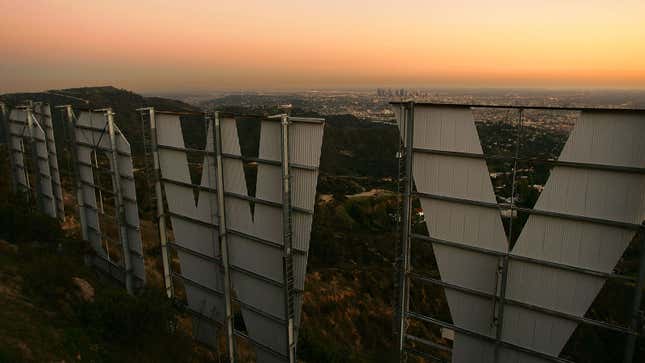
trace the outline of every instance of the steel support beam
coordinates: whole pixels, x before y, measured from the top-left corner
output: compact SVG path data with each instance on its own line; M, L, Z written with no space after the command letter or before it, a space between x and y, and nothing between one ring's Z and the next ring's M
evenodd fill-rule
M78 206L80 223L81 229L81 233L83 240L88 240L88 232L84 226L87 226L84 196L78 164L78 150L76 134L77 120L71 105L59 106L65 109L66 113L67 121L64 128L68 141L67 145L71 148L70 152L72 159L72 168L74 175L74 179L76 190L76 197Z
M227 351L229 362L236 362L236 352L234 330L234 319L232 301L232 289L229 258L226 222L225 203L224 182L222 152L222 137L219 112L216 111L214 115L213 130L216 167L216 183L218 223L218 233L220 249L221 261L223 269L223 277L225 308L225 319L224 326L226 330Z
M280 118L281 120L281 159L282 181L282 217L283 239L283 263L285 310L285 318L287 322L286 336L287 340L287 354L290 363L296 363L295 319L295 301L293 292L294 284L293 265L292 242L291 191L289 141L289 129L290 119L287 114L282 114Z
M50 150L50 143L55 146L55 141L53 138L53 120L51 119L52 115L50 113L50 123L48 126L44 121L46 115L42 113L34 111L32 115L42 128L44 133L44 145L47 156L47 165L49 172L51 189L53 198L54 196L53 211L55 215L59 220L64 221L64 207L59 210L59 203L62 203L62 199L59 199L56 194L56 190L63 187L60 184L60 173L58 182L54 177L56 169L53 168L52 162L52 158L57 158L57 154ZM35 105L43 106L43 102L36 102ZM47 131L51 129L51 138ZM63 198L61 194L59 198Z
M398 347L401 361L404 361L407 321L407 317L409 305L409 276L411 264L410 257L411 253L412 209L413 171L412 170L413 161L414 119L414 103L412 102L404 106L402 116L405 122L400 128L405 138L404 148L405 150L405 179L403 199L402 234L401 238L402 254L402 264L400 274L400 290L398 318Z
M114 114L111 108L107 108L106 112L111 150L111 167L113 174L113 184L116 195L115 201L117 213L117 219L119 226L119 231L123 256L123 260L125 272L125 279L126 289L129 294L133 294L134 290L132 278L132 267L130 250L129 245L127 227L125 223L125 211L121 185L121 178L118 163L117 143L114 122Z
M623 334L637 336L637 332L632 330L628 327L622 326L588 318L578 316L546 308L537 305L506 298L507 305L513 305L528 310L541 313L555 317L559 317L565 319L578 323L601 328ZM411 273L411 278L424 283L438 286L470 295L488 299L498 299L497 295L449 283L433 277Z
M503 256L500 257L500 262L498 272L498 281L500 277L501 279L499 286L499 297L493 300L494 314L494 323L496 327L494 355L494 362L499 362L499 353L503 335L503 324L506 301L506 294L508 278L509 262L509 258L513 233L513 218L510 217L508 231L508 245ZM517 163L517 159L519 156L522 133L522 125L523 109L519 108L519 113L518 128L515 149L515 160L513 166L512 176L511 195L510 207L513 208L516 189Z
M34 175L35 185L32 189L34 199L37 204L38 209L42 212L44 207L44 204L42 200L41 192L42 188L41 183L40 160L38 156L37 145L38 138L36 136L36 127L34 124L34 118L31 103L25 108L27 125L30 131L29 138L31 157L31 163L34 170L32 170ZM29 172L25 168L25 179L28 186L29 184Z
M631 277L631 276L605 272L583 268L571 265L537 259L511 253L509 255L509 259L562 270L570 271L597 277L602 278L620 280L626 282L632 282L638 279ZM506 253L493 250L457 242L439 239L418 234L413 234L411 238L431 244L436 244L474 252L498 257L502 256Z
M497 342L495 338L449 323L443 321L438 319L414 312L409 312L407 316L416 320L435 325L444 328L454 330L455 332L473 337L483 341L494 343ZM504 341L500 341L500 345L511 350L528 354L529 355L549 361L559 363L574 363L574 362L554 356L518 345Z
M635 174L645 174L645 168L626 166L621 166L593 163L589 163L565 161L546 158L496 155L486 155L482 154L465 152L420 148L415 148L414 151L421 154L435 155L493 161L517 161L530 164L546 165L552 167L565 167L583 169L608 171Z
M630 328L635 331L640 331L642 334L643 313L640 309L643 295L643 289L645 289L645 227L639 231L640 246L640 254L639 275L638 280L635 286L634 296L632 304L631 318L630 323ZM639 336L633 335L629 335L627 339L625 347L623 363L632 363L636 349L636 343Z
M166 217L164 211L163 194L161 182L161 175L159 154L157 138L156 116L154 108L148 108L150 121L151 150L153 158L153 166L155 178L156 212L156 220L158 227L158 233L161 250L164 282L167 298L172 298L174 294L170 265L170 259L169 255L167 234L166 227Z

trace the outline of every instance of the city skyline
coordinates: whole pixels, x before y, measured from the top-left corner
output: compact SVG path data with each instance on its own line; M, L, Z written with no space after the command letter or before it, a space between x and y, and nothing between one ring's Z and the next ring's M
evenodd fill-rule
M283 1L268 4L258 1L219 4L201 0L178 2L145 0L134 3L121 0L106 2L83 2L72 0L18 2L13 0L0 0L0 7L6 19L0 26L0 40L4 45L5 56L0 61L0 92L30 91L83 86L112 85L141 92L202 91L233 89L309 89L399 87L622 88L645 89L645 29L642 25L645 3L632 0L615 3L576 0L565 3L548 0L537 4L526 1L497 0L483 4L477 1L409 1L394 3L383 0L346 2L334 1L317 4Z

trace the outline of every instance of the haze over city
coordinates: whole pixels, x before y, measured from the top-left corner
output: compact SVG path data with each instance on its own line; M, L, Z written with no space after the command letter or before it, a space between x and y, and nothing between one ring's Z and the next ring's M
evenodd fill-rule
M235 89L280 89L442 86L453 87L645 88L645 28L643 24L645 2L637 0L614 2L595 0L547 1L386 1L382 0L309 2L289 1L266 2L262 1L230 2L193 0L189 1L79 1L75 0L31 1L0 0L0 9L4 16L0 28L3 56L0 60L0 92L28 91L109 84L142 92L199 91Z

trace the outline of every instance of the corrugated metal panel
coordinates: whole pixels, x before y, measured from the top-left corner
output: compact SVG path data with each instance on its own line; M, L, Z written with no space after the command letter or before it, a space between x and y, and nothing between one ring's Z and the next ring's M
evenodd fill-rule
M285 359L281 357L277 357L276 355L261 349L257 349L256 352L256 360L257 362L268 363L280 363L285 361Z
M645 176L606 171L555 167L536 205L537 209L639 224L645 217ZM611 272L636 232L614 227L534 215L530 217L512 253L534 258L562 263L605 272ZM645 131L644 117L635 115L604 112L583 112L577 121L559 159L566 161L638 167L645 167L645 144L641 141ZM573 272L532 265L517 261L512 263L509 275L508 294L510 298L582 317L591 305L604 284L605 279ZM555 355L559 354L578 324L572 322L519 308L508 309L504 327L504 338L515 343Z
M222 135L222 151L223 153L241 156L241 150L237 130L237 125L235 119L231 118L224 118L220 120L220 127Z
M418 192L485 202L494 203L495 198L485 160L426 154L416 152L413 156L413 175ZM435 238L463 243L496 251L506 251L507 244L499 212L485 207L421 198L421 202L430 235ZM414 147L418 148L483 154L471 110L467 108L435 108L416 106L414 117ZM492 294L496 291L498 261L496 257L440 245L432 244L442 281ZM494 337L495 330L491 323L494 311L493 300L447 289L446 294L453 322L458 326ZM456 333L453 362L472 361L474 354L483 361L490 358L485 355L492 351L488 345ZM400 115L400 109L394 111Z
M160 113L155 114L155 118L157 125L157 141L159 145L172 146L172 147L185 148L181 126L180 117L178 116Z
M188 307L192 310L215 321L220 322L224 320L224 300L222 296L215 295L191 284L184 284L186 293ZM195 339L213 348L217 348L217 340L213 338L218 334L219 328L213 323L203 319L195 318L192 325ZM188 260L182 259L182 254L179 254L181 265L190 264Z
M294 123L289 124L290 150L289 149L291 163L314 167L318 167L321 152L322 138L324 131L324 124ZM279 122L271 121L262 121L261 126L261 136L259 152L260 158L276 161L280 161L281 143L281 126Z
M416 106L414 116L414 147L433 149L448 151L465 152L477 154L482 154L482 149L474 122L472 111L467 107L443 107L437 108Z
M296 168L291 168L292 202L293 208L299 208L311 211L314 209L315 200L311 197L313 188L314 195L317 182L318 172L314 170L308 170ZM265 200L278 203L282 203L282 188L281 183L258 183L256 195ZM276 165L258 164L258 175L262 174L267 180L272 180L281 181L281 167Z
M171 217L171 222L173 227L173 231L177 244L196 252L207 256L216 257L220 255L220 250L217 235L217 231L210 227L185 220L179 218Z
M278 282L283 281L282 260L282 250L277 248L261 244L249 239L232 234L229 238L230 252L229 260L230 264Z
M217 226L217 197L215 191L216 185L215 162L213 156L205 155L202 162L202 172L200 186L209 188L214 191L200 190L196 205L192 187L163 182L169 208L171 212L212 224ZM162 149L159 152L160 167L163 178L187 184L192 184L190 176L188 160L186 152L177 150ZM160 114L156 117L157 125L158 145L167 146L183 149L185 144L183 138L179 116ZM213 152L212 125L209 124L207 142L205 151Z
M274 317L281 319L285 319L285 303L283 289L279 286L238 271L233 271L232 276L235 283L235 289L240 300L256 309L266 313ZM245 314L245 323L250 336L253 337L265 334L272 335L285 335L285 330L275 330L268 332L253 331L249 324ZM280 351L284 350L286 346L274 346L273 349ZM242 306L242 312L244 313L250 310ZM256 317L260 317L254 312L251 316ZM270 319L266 317L261 317L264 319Z
M225 192L235 193L241 195L248 195L246 181L242 161L237 159L223 158L222 162L223 164L224 186Z
M640 167L645 167L645 145L641 137L645 132L645 127L642 114L635 114L604 112L587 112L582 112L570 136L571 142L566 143L559 160L568 161L577 161L585 163L599 163L609 165Z
M494 363L494 345L481 339L458 333L456 333L454 343L453 341L452 356L452 363L462 362L467 363L473 362L484 363ZM520 360L515 363L527 363L526 361Z

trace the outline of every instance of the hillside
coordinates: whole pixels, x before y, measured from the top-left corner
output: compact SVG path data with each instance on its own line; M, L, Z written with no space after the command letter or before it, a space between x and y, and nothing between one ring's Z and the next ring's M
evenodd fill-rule
M308 270L298 357L304 362L379 362L396 360L393 354L394 340L392 325L394 289L393 271L395 242L398 238L395 221L398 196L390 191L396 188L398 133L395 126L369 122L347 115L330 115L327 120L322 149L317 200L312 228ZM80 353L83 361L122 361L126 357L144 361L164 361L141 342L142 352L136 353L124 348L109 333L96 333L82 322L88 318L69 311L88 305L78 299L73 277L81 277L95 289L97 300L116 306L112 310L101 304L101 312L89 314L93 323L102 326L125 300L127 309L148 309L145 299L158 299L161 277L160 253L151 216L150 195L144 175L136 175L148 280L152 293L141 299L130 300L127 296L109 293L115 287L87 269L68 267L82 264L81 244L74 239L77 222L71 217L64 233L45 221L34 224L37 228L23 224L30 219L1 218L0 237L10 243L0 243L0 303L4 308L0 321L9 321L13 315L21 318L7 324L0 324L0 362L72 360ZM117 114L117 121L134 145L135 165L142 157L141 149L136 146L141 129L139 116L134 110L138 107L151 105L159 109L195 111L195 107L169 99L149 98L111 87L64 90L63 92L92 100L93 107L112 106ZM577 330L563 351L563 356L581 361L609 361L620 354L624 342L620 337L583 326ZM158 336L151 333L157 340L174 339L181 343L177 350L166 353L168 358L183 351L194 362L213 354L185 340L190 331L188 320L175 306L161 311L150 311L179 324L182 329ZM603 289L586 316L624 322L631 296L613 286L612 290ZM443 289L428 285L416 285L413 292L412 308L451 321ZM527 126L526 132L532 137L526 152L539 155L555 156L567 138L565 133L542 133ZM258 156L259 124L256 118L240 117L238 123L242 155ZM509 139L513 129L502 123L477 124L479 136L486 144L505 149L509 144L496 141ZM416 241L413 262L415 271L439 278L430 245ZM191 117L182 120L187 146L203 148L205 138L204 123ZM49 93L3 95L3 99L13 104L29 99L55 104L69 103L70 99ZM519 183L522 202L532 207L537 195L523 190L531 184L544 184L550 170L537 169L531 177ZM281 111L275 108L259 106L221 106L221 110L246 114L274 114ZM7 193L7 178L0 178L0 205L8 215L21 211ZM631 246L618 266L622 273L636 275L638 251ZM436 330L415 322L409 330L413 335L440 338ZM25 229L37 234L20 243L8 231ZM255 178L253 165L246 168L249 193L254 194ZM55 304L39 302L39 289L53 297ZM489 171L503 171L505 165L493 162L488 164ZM295 108L293 114L303 116L319 116L313 112ZM74 216L73 196L68 195L68 211ZM416 223L416 233L427 233L423 223ZM29 285L39 283L38 276L48 277L36 290ZM66 241L62 250L53 247L60 241ZM0 147L0 162L6 162L6 158ZM645 351L645 341L640 340L640 351ZM33 260L49 266L34 266ZM40 258L32 260L35 250ZM52 292L52 285L62 287Z
M300 358L303 362L365 362L380 361L392 348L392 252L393 226L390 214L396 198L388 193L376 199L369 196L347 198L343 196L363 192L380 183L382 178L390 173L385 158L395 162L393 149L372 147L380 144L397 146L387 139L396 138L395 127L374 124L345 115L328 117L323 147L319 193L327 196L317 204L312 229L311 251L301 333L299 338ZM28 347L32 353L10 349L0 353L28 361L70 360L77 354L98 361L115 361L129 351L113 348L115 342L102 335L90 335L76 317L54 307L47 310L51 320L43 319L31 308L20 304L26 295L22 293L20 264L24 261L20 253L7 256L1 273L15 276L6 283L17 291L5 304L15 307L12 313L39 319L8 330L0 329L0 346L18 340ZM130 138L139 136L140 120L134 108L151 105L160 109L196 110L178 101L156 98L146 98L127 91L105 87L64 90L66 94L91 99L93 107L112 106L117 115L118 124ZM158 292L161 268L158 247L149 214L142 213L147 272L151 289ZM69 281L77 274L94 286L97 296L112 285L95 277L92 271L69 269L69 273L50 283L63 286L63 295L74 294L75 288ZM257 155L258 123L250 119L240 119L239 129L244 155ZM28 99L56 104L69 103L69 99L48 93L3 95L7 102L18 103ZM66 333L68 328L79 334L90 337L79 344L96 346L99 351L64 351ZM186 127L187 142L203 146L203 127ZM140 209L149 211L145 183L138 183ZM182 344L183 349L188 349L195 362L206 354L201 348ZM57 337L48 345L39 345L39 330ZM81 254L74 252L63 264L80 263ZM137 356L143 361L157 361L152 353L146 351ZM67 304L73 306L86 304L71 299ZM52 263L55 269L63 267L56 258ZM181 312L176 312L177 319L185 319ZM135 159L141 157L141 152L135 149ZM74 206L70 204L67 211L75 213ZM184 125L190 125L191 120L185 120Z

